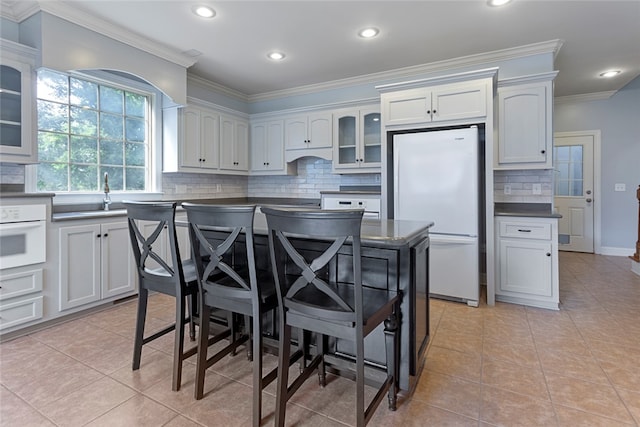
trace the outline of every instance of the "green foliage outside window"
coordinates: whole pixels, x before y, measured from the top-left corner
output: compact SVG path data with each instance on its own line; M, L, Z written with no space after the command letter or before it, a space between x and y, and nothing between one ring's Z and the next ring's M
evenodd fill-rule
M39 164L37 168L37 191L68 192L83 192L102 191L104 172L109 173L109 184L111 191L143 191L147 189L148 118L149 98L145 95L48 70L39 70L37 83L38 141Z

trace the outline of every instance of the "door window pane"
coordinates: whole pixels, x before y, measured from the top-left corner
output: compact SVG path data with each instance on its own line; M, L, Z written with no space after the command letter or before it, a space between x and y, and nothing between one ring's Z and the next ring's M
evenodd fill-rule
M572 146L560 146L554 147L555 191L555 196L578 197L583 197L583 145L574 145Z

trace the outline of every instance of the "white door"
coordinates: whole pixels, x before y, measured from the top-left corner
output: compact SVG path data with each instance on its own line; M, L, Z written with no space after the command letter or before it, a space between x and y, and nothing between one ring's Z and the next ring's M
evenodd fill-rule
M594 133L556 133L554 137L554 159L555 181L554 203L556 208L563 217L559 220L560 250L594 253L594 206L599 195L594 194ZM565 243L567 235L569 240Z

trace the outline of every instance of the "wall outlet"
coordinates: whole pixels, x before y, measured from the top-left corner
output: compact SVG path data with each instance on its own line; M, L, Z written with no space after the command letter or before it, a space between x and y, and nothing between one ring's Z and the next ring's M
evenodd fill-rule
M218 193L222 191L222 185L218 183L217 185L216 183L216 192Z
M542 193L542 188L540 183L534 183L532 186L532 193L535 195L541 195Z
M511 185L509 184L505 184L504 187L504 194L509 195L511 194Z
M622 192L626 191L626 184L622 183L616 183L614 186L614 191L618 192Z

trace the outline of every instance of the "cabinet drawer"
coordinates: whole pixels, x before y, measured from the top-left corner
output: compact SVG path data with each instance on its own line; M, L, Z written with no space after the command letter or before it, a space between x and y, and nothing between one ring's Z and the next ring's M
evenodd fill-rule
M43 269L35 269L31 270L9 274L2 274L0 277L0 300L4 300L15 297L29 294L43 290Z
M509 222L500 222L500 237L506 237L530 239L552 240L551 224L547 223Z
M0 306L0 330L4 329L39 319L43 317L43 296L39 296L8 304L4 304Z

